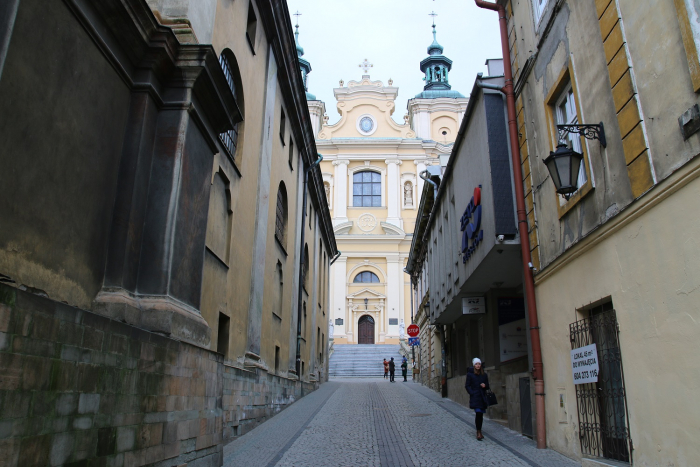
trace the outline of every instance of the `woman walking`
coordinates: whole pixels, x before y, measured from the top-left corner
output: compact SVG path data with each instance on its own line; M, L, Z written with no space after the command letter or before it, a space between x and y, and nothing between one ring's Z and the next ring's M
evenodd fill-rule
M389 368L389 362L388 362L385 357L383 361L384 371L384 379L386 379L388 378Z
M477 440L481 440L485 437L482 434L483 416L487 408L487 403L485 395L485 391L490 388L487 376L482 367L482 361L478 358L473 358L473 367L468 368L465 388L470 395L470 408L474 409L475 413L475 423L477 432L476 436Z

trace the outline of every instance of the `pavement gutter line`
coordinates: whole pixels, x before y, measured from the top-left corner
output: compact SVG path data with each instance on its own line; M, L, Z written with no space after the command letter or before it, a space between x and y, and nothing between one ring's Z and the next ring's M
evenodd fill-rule
M281 460L284 455L291 447L316 416L326 404L331 397L341 385L336 385L332 390L319 405L314 412L310 415L306 421L297 431L287 443L280 449L276 455L267 465L267 467L273 467Z
M489 435L489 439L507 450L525 462L534 467L541 467L541 465L533 461L529 458L491 435ZM457 413L440 400L441 401L432 400L437 405L458 419L472 428L476 429L475 424L465 419L462 415ZM410 388L420 395L431 401L431 399L417 390L418 389L409 385ZM481 433L488 434L483 429ZM457 404L453 401L447 399L451 402Z
M416 467L412 459L403 439L398 432L394 419L385 398L380 391L377 383L372 383L370 387L370 398L373 410L377 410L380 412L373 415L373 420L378 444L380 459L380 465L383 467L391 467L399 465L407 467ZM382 416L385 420L379 420ZM386 423L384 427L382 421Z

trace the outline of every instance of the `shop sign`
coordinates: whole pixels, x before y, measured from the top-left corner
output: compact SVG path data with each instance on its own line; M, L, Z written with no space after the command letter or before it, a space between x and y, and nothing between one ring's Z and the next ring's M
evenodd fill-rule
M482 210L481 201L481 184L474 191L473 195L460 220L460 226L462 233L462 244L461 248L463 265L469 259L483 239L483 231L481 228Z
M591 344L589 345L571 350L571 358L573 374L573 380L575 385L589 383L594 383L598 381L599 365L596 344Z
M462 300L462 305L463 315L470 314L484 314L486 311L485 297L463 297Z

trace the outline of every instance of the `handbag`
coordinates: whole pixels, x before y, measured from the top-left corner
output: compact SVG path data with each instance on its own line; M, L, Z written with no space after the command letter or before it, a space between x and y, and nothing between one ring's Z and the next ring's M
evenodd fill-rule
M497 405L498 403L496 396L490 389L485 390L484 399L486 402L487 406Z

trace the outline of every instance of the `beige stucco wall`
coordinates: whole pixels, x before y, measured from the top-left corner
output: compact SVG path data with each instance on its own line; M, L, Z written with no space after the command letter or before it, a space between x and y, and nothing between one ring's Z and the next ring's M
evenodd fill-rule
M697 336L700 313L696 297L700 287L700 218L688 214L688 207L696 204L700 196L700 162L696 159L663 183L656 198L635 206L585 241L577 250L560 258L551 270L537 278L537 297L541 323L544 360L548 445L568 455L579 456L575 387L570 366L569 324L585 316L575 311L607 297L611 298L619 320L620 340L635 465L699 465L700 449L696 441L700 436L700 407L695 402L700 380L700 365L696 357L700 347ZM566 393L568 424L558 422L558 391Z

